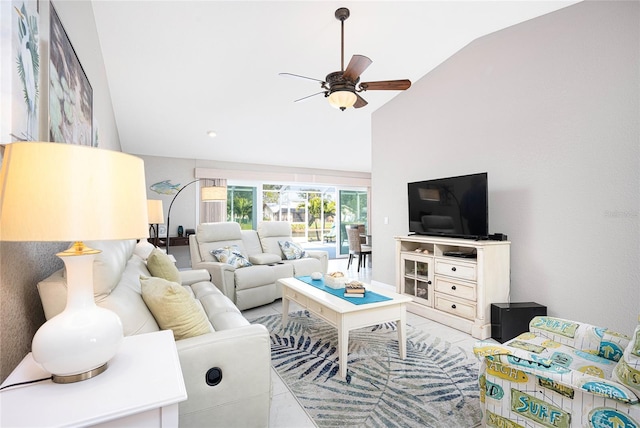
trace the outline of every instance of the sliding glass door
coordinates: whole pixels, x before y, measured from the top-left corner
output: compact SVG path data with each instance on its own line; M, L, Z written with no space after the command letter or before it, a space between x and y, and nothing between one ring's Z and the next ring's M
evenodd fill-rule
M332 186L273 184L262 183L257 186L228 184L227 220L238 222L243 229L257 229L257 221L289 221L292 226L292 236L296 241L324 246L334 245L337 255L347 255L349 250L345 226L349 224L363 224L368 232L368 195L366 189L342 189Z
M351 224L363 224L368 232L368 196L366 190L339 190L339 220L340 226L337 241L339 248L339 254L349 254L349 247L345 226Z

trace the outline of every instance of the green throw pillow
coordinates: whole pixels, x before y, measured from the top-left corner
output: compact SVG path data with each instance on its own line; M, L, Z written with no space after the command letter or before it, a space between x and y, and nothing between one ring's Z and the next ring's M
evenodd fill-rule
M180 284L181 282L179 271L175 265L165 253L157 248L154 248L151 252L147 259L147 267L152 276L161 278Z
M143 300L151 312L161 329L173 331L175 341L208 333L213 331L203 310L184 287L176 283L157 277L150 278L140 277Z

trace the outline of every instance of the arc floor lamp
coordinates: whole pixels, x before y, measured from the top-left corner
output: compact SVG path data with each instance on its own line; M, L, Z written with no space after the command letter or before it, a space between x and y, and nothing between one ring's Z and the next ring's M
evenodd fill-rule
M205 202L222 201L227 199L227 191L226 187L220 186L207 186L201 188L201 200ZM201 181L211 180L210 179L198 178L184 185L174 196L169 206L167 217L166 253L169 254L170 242L170 216L172 207L178 195L186 188L192 184Z

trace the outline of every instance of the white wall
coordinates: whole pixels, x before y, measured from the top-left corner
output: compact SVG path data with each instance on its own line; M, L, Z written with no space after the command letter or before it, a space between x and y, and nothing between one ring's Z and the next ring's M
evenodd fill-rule
M632 333L640 310L640 245L639 234L640 182L639 106L640 56L640 2L592 2L589 0L476 40L373 114L372 182L373 226L375 231L374 280L395 285L394 236L408 234L406 182L486 171L489 175L489 208L490 232L507 233L511 242L511 301L534 301L547 305L549 314L596 324Z

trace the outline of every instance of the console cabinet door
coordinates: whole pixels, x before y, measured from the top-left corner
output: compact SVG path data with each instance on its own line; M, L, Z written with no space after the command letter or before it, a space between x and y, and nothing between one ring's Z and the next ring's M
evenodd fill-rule
M402 261L401 266L402 271L401 282L402 289L401 293L409 295L413 297L415 301L429 307L433 307L433 274L432 270L433 262L433 257L422 256L404 255L401 258Z

